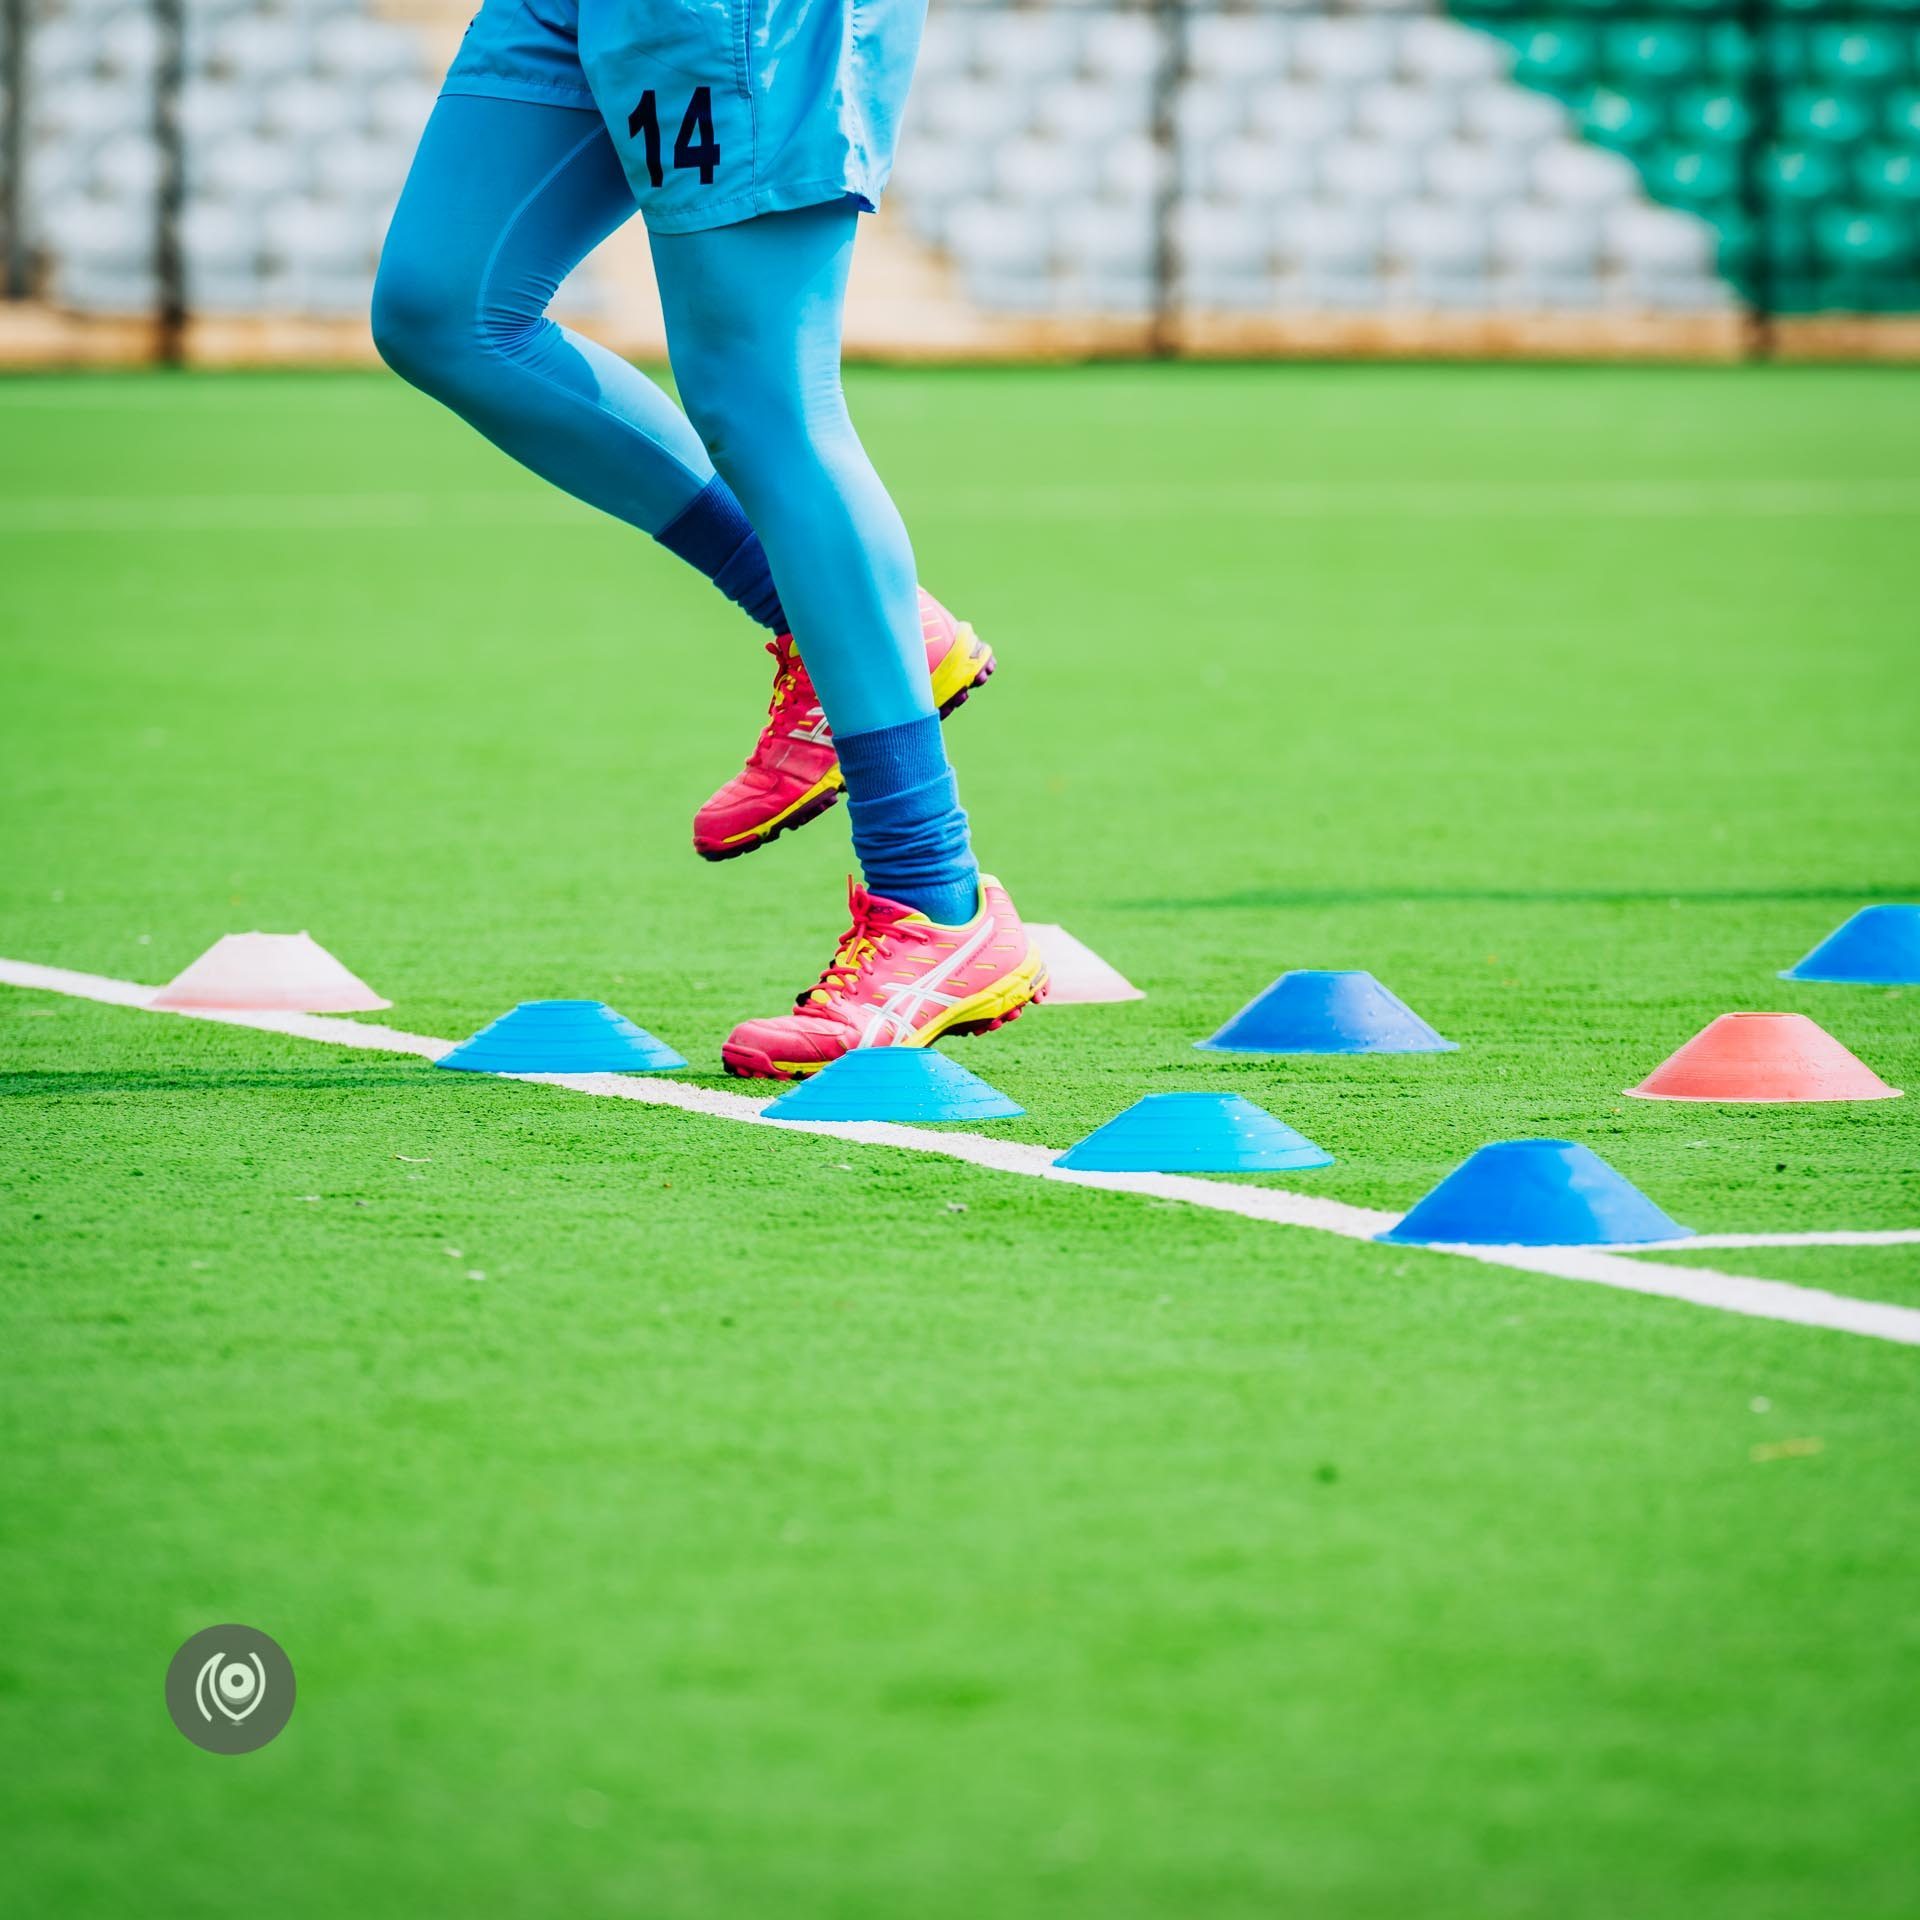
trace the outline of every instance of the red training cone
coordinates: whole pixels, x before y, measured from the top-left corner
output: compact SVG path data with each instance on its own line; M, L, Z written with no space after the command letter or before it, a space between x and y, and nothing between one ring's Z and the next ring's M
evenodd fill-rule
M1785 1103L1889 1099L1900 1095L1811 1019L1801 1014L1734 1012L1718 1017L1627 1093L1642 1098L1697 1101Z

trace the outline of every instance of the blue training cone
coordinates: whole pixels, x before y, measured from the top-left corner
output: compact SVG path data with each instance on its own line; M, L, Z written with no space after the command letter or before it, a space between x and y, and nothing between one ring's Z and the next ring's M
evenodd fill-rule
M1367 971L1298 970L1288 971L1206 1040L1195 1043L1201 1050L1269 1054L1332 1054L1453 1051L1455 1047Z
M888 1121L892 1122L981 1121L1021 1116L1025 1110L966 1068L929 1047L854 1048L762 1109L767 1118L798 1121Z
M1794 966L1779 973L1780 978L1816 982L1889 985L1920 984L1920 904L1878 904L1860 909Z
M1481 1147L1431 1191L1395 1226L1373 1237L1391 1243L1544 1246L1632 1245L1690 1237L1692 1230L1679 1225L1608 1164L1583 1145L1567 1141L1538 1139L1498 1142Z
M1067 1170L1112 1172L1235 1173L1300 1170L1333 1164L1333 1155L1238 1094L1187 1091L1147 1095L1058 1157L1054 1165Z
M522 1003L486 1026L436 1063L443 1068L500 1073L665 1072L685 1068L689 1063L683 1056L604 1003L584 1000L547 1000Z

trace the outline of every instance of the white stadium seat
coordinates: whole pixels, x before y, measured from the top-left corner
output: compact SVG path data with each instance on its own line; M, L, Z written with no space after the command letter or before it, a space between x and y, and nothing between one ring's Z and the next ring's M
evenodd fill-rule
M1255 132L1293 146L1311 146L1344 134L1350 124L1350 102L1346 93L1294 82L1262 86L1249 95L1248 120Z
M1087 21L1081 64L1091 74L1140 79L1157 74L1166 58L1165 37L1156 22L1142 14L1101 14Z
M1206 189L1222 197L1276 205L1304 197L1311 189L1313 168L1309 150L1250 138L1222 142L1206 153L1203 183Z
M1285 73L1288 64L1291 28L1286 21L1267 15L1202 14L1191 19L1187 25L1186 50L1188 71L1203 78L1244 82Z
M1532 180L1541 199L1556 205L1577 208L1600 207L1636 199L1641 191L1638 170L1627 156L1595 147L1564 140L1547 145L1533 159Z
M976 30L976 60L984 71L1011 76L1028 85L1072 72L1078 63L1084 38L1082 21L1064 9L1041 12L996 12L983 19Z
M1522 204L1497 208L1490 217L1494 256L1503 266L1535 272L1590 274L1597 271L1599 252L1598 228L1592 222L1564 210Z
M1440 18L1416 18L1404 24L1398 44L1399 68L1410 79L1454 87L1501 78L1511 65L1512 51L1492 35Z
M131 131L116 136L93 149L89 171L94 190L104 198L149 204L159 189L163 172L163 154L156 140L144 131Z
M276 200L300 188L305 182L306 168L304 153L287 142L239 134L190 156L189 174L197 190L227 202L260 203Z
M1427 193L1432 199L1484 207L1528 196L1530 190L1524 154L1515 150L1486 144L1448 141L1431 147L1420 158Z
M1455 101L1448 92L1400 83L1386 83L1360 90L1353 99L1354 127L1369 136L1401 147L1424 148L1452 132L1457 116Z
M1299 23L1292 38L1292 64L1295 74L1354 85L1386 80L1394 72L1399 28L1396 22L1364 18L1320 18Z
M1151 198L1163 191L1171 159L1156 142L1142 134L1114 141L1103 153L1100 166L1101 187L1108 195L1122 199Z
M1629 203L1612 209L1603 219L1602 230L1606 254L1629 270L1695 276L1711 273L1719 240L1713 226L1698 217L1674 210Z
M993 156L992 173L999 192L1008 200L1051 204L1086 199L1097 188L1098 153L1087 145L1033 138L1015 138L1003 142Z
M1405 149L1376 142L1344 141L1331 145L1320 154L1318 171L1321 190L1329 200L1383 206L1406 200L1419 190L1419 173L1415 156Z
M1510 86L1488 84L1469 89L1461 99L1461 124L1466 131L1492 143L1508 146L1529 147L1563 136L1570 122L1565 108L1549 97Z

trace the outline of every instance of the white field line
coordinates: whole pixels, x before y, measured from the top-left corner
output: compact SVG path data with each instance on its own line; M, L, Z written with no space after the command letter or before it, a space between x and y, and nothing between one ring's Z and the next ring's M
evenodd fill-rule
M1163 1174L1098 1174L1067 1171L1055 1166L1056 1150L1019 1142L890 1123L791 1122L767 1119L764 1100L653 1076L531 1074L497 1076L588 1095L670 1107L737 1122L937 1155L999 1172L1189 1204L1200 1208L1367 1241L1402 1216L1309 1194ZM1920 1311L1780 1282L1581 1248L1451 1246L1432 1249L1500 1267L1662 1297L1753 1317L1830 1329L1920 1346ZM0 958L0 983L307 1039L330 1045L440 1059L456 1042L337 1016L153 1008L154 986ZM1721 1236L1670 1243L1675 1250L1717 1245L1874 1244L1920 1240L1920 1229L1888 1235Z
M1311 521L1380 516L1446 521L1490 519L1780 519L1920 513L1920 479L1854 480L1842 479L1561 482L1340 481L1178 485L1182 505L1233 517ZM397 530L597 522L602 516L556 492L494 490L42 495L0 499L0 536L176 532ZM913 498L918 510L964 517L1015 511L1053 520L1101 522L1164 516L1169 484L1119 480L1076 484L920 490Z

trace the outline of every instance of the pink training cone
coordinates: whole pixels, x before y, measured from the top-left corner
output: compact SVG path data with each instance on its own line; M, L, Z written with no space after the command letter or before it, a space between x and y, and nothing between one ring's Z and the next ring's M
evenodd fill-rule
M1118 970L1057 924L1028 924L1028 931L1049 970L1050 986L1046 1005L1103 1004L1144 999L1144 992L1131 984Z
M152 1007L179 1010L265 1011L321 1013L349 1013L385 1009L393 1003L379 996L303 931L294 935L256 932L226 935L152 998Z
M1787 1103L1891 1099L1900 1094L1811 1019L1801 1014L1733 1012L1720 1016L1627 1093L1636 1097L1671 1100Z

